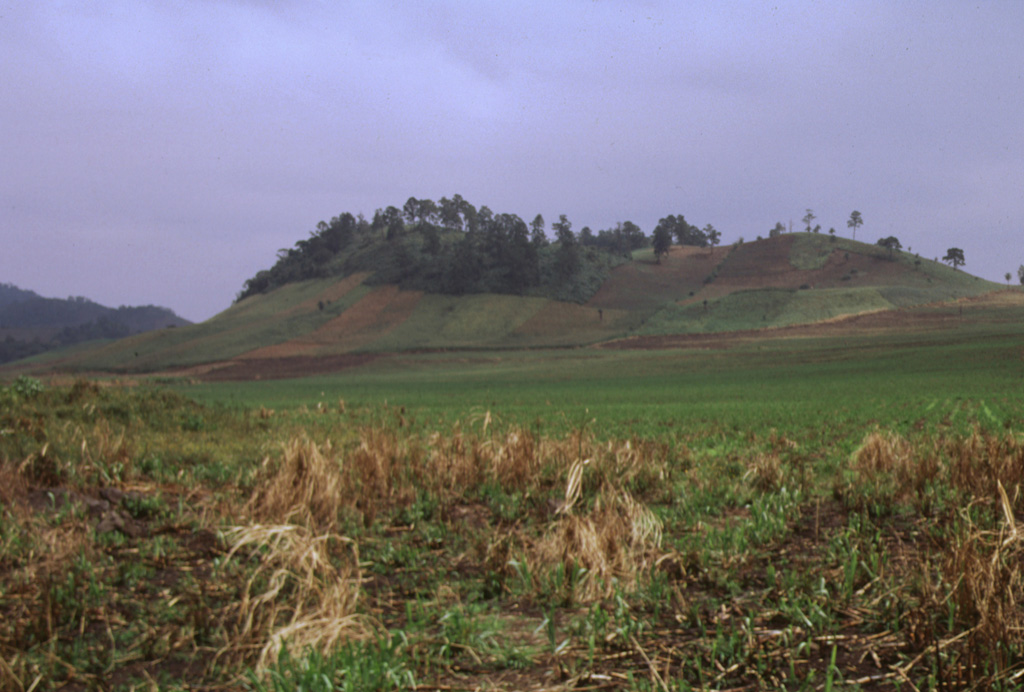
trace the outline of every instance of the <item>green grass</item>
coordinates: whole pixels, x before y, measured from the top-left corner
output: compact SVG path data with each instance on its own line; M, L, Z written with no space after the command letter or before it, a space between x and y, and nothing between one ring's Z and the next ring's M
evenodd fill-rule
M979 399L993 402L1016 397L1020 381L1007 373L1019 372L1018 343L1023 331L1016 323L982 329L894 336L830 339L780 339L736 344L726 349L651 351L567 350L536 352L441 353L382 358L363 368L298 380L182 385L179 390L201 401L243 407L262 405L274 408L315 407L319 401L333 406L341 398L351 407L388 405L408 408L426 426L492 411L506 420L564 431L596 418L596 429L609 434L650 434L707 425L724 430L766 426L815 428L822 412L828 412L833 422L822 436L846 424L859 424L875 419L909 427L920 415L936 419L949 414L959 400Z
M377 339L367 350L379 351L401 351L423 348L493 347L506 342L515 328L531 317L547 303L547 299L486 294L458 297L427 294L423 297L410 317L387 334Z
M175 385L184 396L155 387L48 386L26 377L0 389L0 616L7 665L0 682L19 689L98 684L121 690L155 681L164 688L243 685L255 690L468 688L527 689L559 679L580 687L614 683L632 689L686 689L822 689L874 674L927 689L953 683L972 661L992 689L1011 689L1022 640L1012 629L1000 635L998 618L982 621L959 576L1002 565L1000 590L986 602L1005 605L1024 592L1018 543L1008 542L995 476L1020 515L1024 449L1020 310L993 307L967 313L956 328L870 336L737 340L715 349L444 352L385 356L360 369L289 381ZM316 445L343 501L327 517L342 536L335 566L360 565L358 615L372 620L369 631L323 651L288 646L261 671L253 663L267 636L233 646L241 593L266 587L269 546L225 556L228 528L249 523L305 525L302 512L260 515L267 489L297 487L272 482L292 439ZM620 547L656 524L658 538L634 554L641 569L605 580L591 597L582 590L601 569L574 540L602 522L615 524L637 506L645 508L632 527L595 544ZM112 490L128 492L112 509L148 527L147 533L104 531L81 503L60 504L61 488L94 498ZM863 461L867 441L874 433L909 451L873 465ZM295 583L276 597L277 625L289 622ZM554 509L570 496L574 468L581 474L571 513ZM500 466L521 452L519 475ZM937 655L919 656L934 640L943 644Z
M864 288L803 290L771 289L738 291L706 304L672 305L656 313L638 332L646 335L724 332L786 326L820 321L844 315L870 311L890 309L894 306L873 287Z
M206 322L181 328L160 330L113 342L90 352L82 353L73 359L67 367L116 371L136 371L201 364L234 357L252 349L283 342L300 335L310 332L341 313L369 292L368 288L359 285L340 299L332 301L321 309L315 305L303 308L302 304L312 301L337 282L329 279L290 284L269 294L254 296L234 305Z

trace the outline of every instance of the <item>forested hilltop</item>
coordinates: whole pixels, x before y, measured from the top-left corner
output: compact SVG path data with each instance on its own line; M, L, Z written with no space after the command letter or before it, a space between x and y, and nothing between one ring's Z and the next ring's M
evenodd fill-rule
M401 209L391 206L376 211L371 221L347 212L319 224L311 234L291 248L279 250L276 264L247 280L236 301L297 281L370 272L369 284L396 284L404 289L451 295L487 293L539 296L582 304L596 292L614 266L630 260L632 251L649 246L653 241L635 224L628 220L596 232L585 226L576 233L565 214L550 225L553 241L546 235L546 222L539 213L529 224L515 214L494 212L486 206L476 207L457 194L437 201L410 197ZM703 230L689 224L681 214L662 218L652 237L657 251L659 238L687 245L705 246L718 243L719 234L709 225Z

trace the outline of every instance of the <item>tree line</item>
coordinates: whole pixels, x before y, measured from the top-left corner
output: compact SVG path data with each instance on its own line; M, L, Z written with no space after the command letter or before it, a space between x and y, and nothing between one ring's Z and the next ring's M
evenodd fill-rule
M514 213L496 213L486 206L477 207L459 194L435 200L409 197L403 205L378 208L371 218L346 212L317 224L316 228L292 247L278 250L275 264L246 280L235 302L298 281L368 272L367 284L396 284L405 289L453 295L496 293L540 296L583 303L598 289L612 267L631 260L633 251L651 246L658 263L674 244L712 249L721 241L721 233L710 223L701 228L688 222L683 214L670 214L660 219L649 237L637 224L627 220L596 232L585 226L577 232L565 214L549 225L539 213L529 223ZM880 238L877 244L887 249L891 259L903 247L896 236ZM802 221L808 233L822 232L812 209L807 209ZM943 260L957 268L965 263L962 249L950 248ZM847 222L854 238L865 219L855 209ZM785 232L786 227L779 221L767 234L773 238ZM837 233L833 227L828 232L834 241Z
M370 272L369 284L393 283L408 289L455 295L490 292L525 295L537 295L579 302L589 299L613 267L632 258L632 251L651 246L652 241L637 224L627 220L596 232L585 226L577 232L565 214L549 225L540 213L528 222L515 214L494 212L487 206L477 207L458 194L435 201L410 197L401 208L394 206L377 209L371 219L346 212L316 226L309 236L278 252L276 264L245 281L237 301L295 281ZM721 234L709 224L703 229L690 225L682 214L663 217L654 231L654 249L658 261L674 238L679 245L712 246L718 244Z

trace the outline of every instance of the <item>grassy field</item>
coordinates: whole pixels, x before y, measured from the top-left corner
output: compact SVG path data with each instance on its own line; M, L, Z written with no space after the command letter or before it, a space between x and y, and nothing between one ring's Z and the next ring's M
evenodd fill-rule
M384 355L358 368L313 378L239 383L158 382L49 384L24 376L0 388L0 689L495 690L832 690L1019 689L1024 682L1024 412L1021 308L1014 303L925 308L913 314L922 328L795 338L784 334L698 341L677 350L555 349L544 351L474 351Z
M1016 397L1021 375L1020 342L1024 329L1010 324L983 329L976 325L962 331L842 338L785 338L736 341L725 346L662 351L584 349L411 354L384 357L362 368L309 378L277 381L177 385L178 391L200 401L246 408L262 405L275 408L336 404L339 399L355 406L394 405L414 410L426 425L432 420L442 425L489 410L510 423L540 425L547 432L564 433L582 418L596 418L600 430L617 435L655 435L667 428L710 424L738 428L778 420L780 426L819 426L822 413L853 416L862 423L875 419L893 424L913 422L912 412L921 411L934 418L945 415L946 402L968 399L998 400Z

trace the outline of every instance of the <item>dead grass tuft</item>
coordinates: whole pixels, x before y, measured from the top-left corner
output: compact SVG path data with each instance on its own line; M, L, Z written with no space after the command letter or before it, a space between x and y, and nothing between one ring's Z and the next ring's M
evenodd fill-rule
M77 474L84 480L104 485L114 481L129 481L135 474L135 461L137 457L134 446L125 429L115 430L106 419L101 419L90 429L78 428L71 432L70 441L80 446L81 461L77 466Z
M976 431L968 437L957 437L947 443L945 450L950 459L950 480L954 487L976 498L986 498L991 501L998 497L997 487L1001 485L1013 501L1011 505L1018 510L1024 509L1024 445L1010 433L1000 436Z
M394 431L377 428L369 428L362 433L359 446L348 455L348 469L354 503L361 512L366 526L373 522L378 512L398 502L406 502L415 490L405 487L403 480L408 470L421 465L418 452L401 442Z
M933 490L938 482L945 477L946 469L936 452L920 442L915 446L897 433L874 431L866 436L860 447L854 452L852 466L858 476L860 491L884 501L910 500L916 509L926 514L931 512L933 501Z
M609 483L617 487L630 489L645 496L659 497L669 486L666 482L673 467L668 445L662 442L634 438L623 441L609 441L601 445L589 442L583 446L583 454L593 459L594 475L602 485Z
M67 585L75 562L90 564L94 558L94 547L91 529L83 519L69 518L54 527L36 518L20 517L21 528L32 540L32 548L22 564L12 571L12 583L19 585L9 596L14 596L8 603L5 615L7 627L0 628L3 638L21 648L29 648L32 643L54 641L61 623L73 619L84 624L86 612L80 608L77 599L67 597Z
M284 454L281 462L274 470L269 470L270 459L264 461L265 476L250 502L250 507L256 517L265 521L298 521L323 531L332 531L337 528L339 512L345 499L345 484L340 461L331 457L332 447L328 441L322 448L310 440L294 439L284 445Z
M457 427L450 435L443 435L436 432L430 435L427 441L428 451L422 465L415 469L416 484L440 497L464 494L465 490L479 486L484 478L482 445L474 438L467 436Z
M750 462L745 476L757 490L764 492L772 492L777 490L783 485L784 475L782 463L777 454L773 453L757 453Z
M584 602L613 595L615 591L632 592L636 587L642 574L646 573L656 560L662 537L662 523L645 505L639 502L627 491L608 485L601 489L588 511L578 513L586 461L581 460L574 463L568 474L565 498L547 532L532 548L528 562L543 569L561 568L564 575L581 575L570 580L572 593L568 594L573 601Z
M661 543L661 522L643 505L635 501L628 492L609 490L598 498L592 510L583 516L570 513L563 515L552 527L536 548L537 563L550 567L561 565L567 575L581 568L586 571L573 584L573 600L581 603L613 595L615 591L630 592L635 590L641 574L647 571L657 557L654 553Z
M863 479L873 481L884 475L890 475L898 472L909 464L911 449L909 444L901 437L893 433L885 433L876 431L868 434L858 449L854 452L854 467Z
M991 689L995 681L1015 670L1019 663L1017 657L1024 646L1024 530L1016 522L1009 498L1001 483L996 483L1003 520L997 530L985 530L975 525L968 507L960 511L958 524L942 554L942 584L932 583L926 599L937 616L934 621L951 624L950 632L939 631L933 638L940 649L961 639L956 656L951 657L951 673L960 681L967 681L971 689ZM942 636L947 636L949 640L939 642Z
M225 611L225 623L230 635L219 655L240 654L247 658L255 658L257 667L262 669L277 659L285 643L297 650L312 648L326 654L340 642L367 636L376 631L376 626L369 618L355 613L359 597L360 572L357 547L351 540L332 533L313 535L304 527L288 524L237 527L225 532L231 546L226 561L245 554L258 561L258 567L252 572L241 591L241 599Z
M533 434L524 428L513 428L491 447L492 454L490 464L492 474L504 488L520 489L536 483L541 469L541 456L539 446Z

